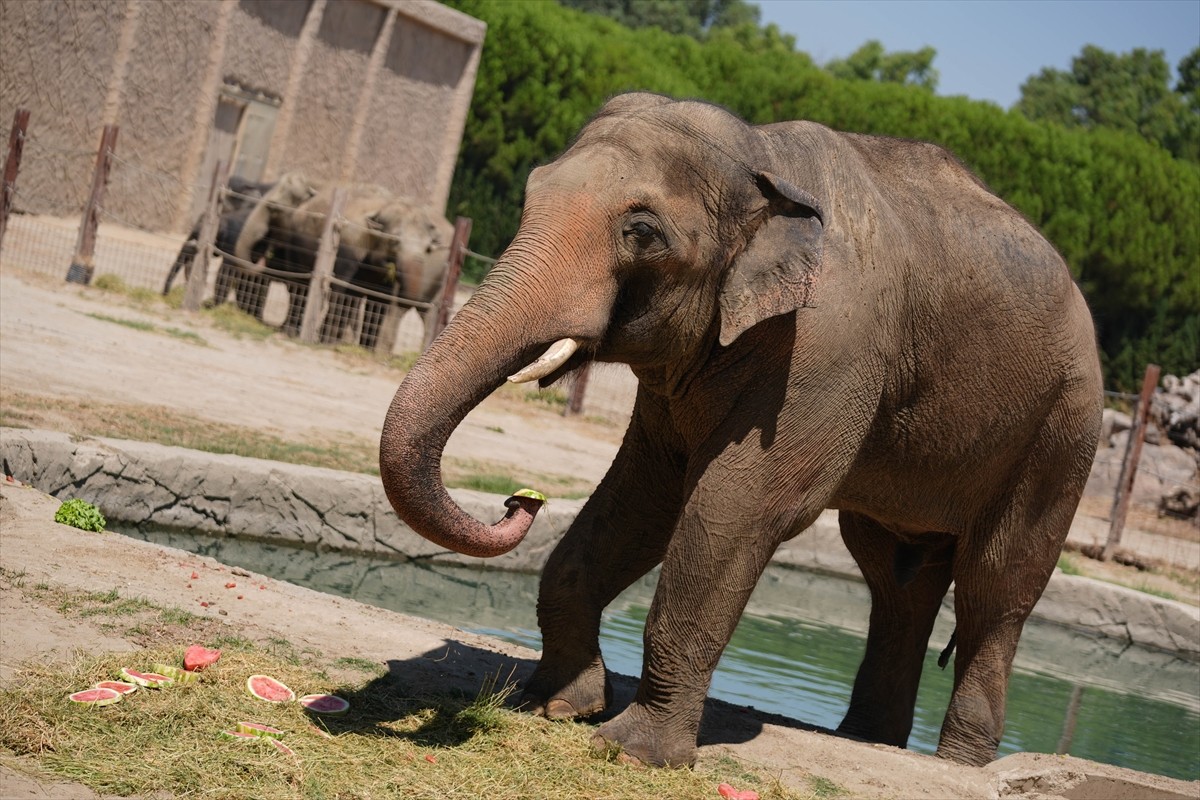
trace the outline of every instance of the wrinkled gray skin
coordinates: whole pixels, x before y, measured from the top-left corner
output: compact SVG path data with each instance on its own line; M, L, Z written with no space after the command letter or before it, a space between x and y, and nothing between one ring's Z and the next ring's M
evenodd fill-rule
M836 132L806 121L752 127L717 107L633 93L612 99L560 158L530 174L520 231L482 286L401 383L385 420L380 449L382 479L392 505L409 526L441 546L491 556L516 545L538 502L512 499L505 519L490 527L467 517L442 487L439 460L446 439L470 409L555 341L572 336L583 345L546 383L592 359L628 363L641 382L631 422L613 466L544 566L538 606L544 654L522 697L528 710L550 717L587 716L607 707L611 694L598 643L601 611L626 586L661 562L661 576L645 628L643 673L634 702L597 729L596 744L617 743L627 757L649 764L690 765L710 677L756 583L778 544L803 532L825 507L839 509L843 537L873 595L868 640L842 733L902 747L906 743L931 626L952 580L958 636L953 688L937 754L972 765L992 760L1003 729L1008 675L1021 630L1054 567L1089 470L1100 428L1101 378L1090 315L1059 254L1022 218L937 146Z
M427 301L440 289L448 258L452 226L429 209L396 196L381 187L369 184L348 184L339 229L340 241L333 271L334 278L395 297ZM267 194L250 214L237 241L235 252L241 259L270 243L268 268L310 275L336 186L314 184L295 172L281 179L275 190ZM320 333L323 341L337 341L358 299L350 289L335 285L331 298L331 308ZM394 302L367 297L361 344L374 347L382 319ZM285 331L298 333L303 314L304 297L289 283L290 302Z

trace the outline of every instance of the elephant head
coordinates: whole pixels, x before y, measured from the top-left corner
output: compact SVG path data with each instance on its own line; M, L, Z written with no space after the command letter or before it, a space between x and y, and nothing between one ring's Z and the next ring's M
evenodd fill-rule
M321 186L297 170L283 175L275 185L261 197L248 216L234 247L234 256L249 264L254 261L252 254L262 250L259 243L275 234L286 226L288 218L294 210L310 200L318 191Z
M434 297L441 285L449 258L449 250L453 236L453 225L425 205L405 200L397 200L385 205L367 219L365 224L376 234L376 243L371 250L382 257L382 261L395 266L397 280L404 296L427 303Z
M520 227L512 243L470 301L410 371L396 393L385 419L380 448L381 478L394 509L415 531L445 548L477 556L497 555L514 547L526 533L540 504L528 498L511 498L506 517L491 528L469 517L447 494L440 478L440 457L446 440L467 413L506 380L553 382L590 359L628 363L643 383L669 394L683 384L714 348L728 346L757 322L813 303L826 246L826 216L812 186L801 187L782 177L760 132L718 107L635 92L610 100L559 159L530 173Z

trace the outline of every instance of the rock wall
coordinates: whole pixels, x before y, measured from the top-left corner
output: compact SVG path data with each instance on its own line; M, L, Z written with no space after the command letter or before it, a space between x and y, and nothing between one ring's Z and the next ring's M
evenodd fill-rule
M487 561L440 549L413 532L393 514L378 477L125 440L71 437L63 433L0 428L0 450L4 471L62 500L77 496L98 505L110 520L196 530L211 535L254 538L281 544L362 552L402 559L414 559L522 571L539 571L549 552L578 513L584 501L553 500L539 515L526 539L510 553ZM1032 616L1069 627L1200 660L1200 608L1081 577L1055 573ZM807 532L781 547L774 558L776 564L859 578L857 567L840 541L835 512L826 512ZM452 497L470 514L489 524L503 515L503 497L467 490L451 490Z

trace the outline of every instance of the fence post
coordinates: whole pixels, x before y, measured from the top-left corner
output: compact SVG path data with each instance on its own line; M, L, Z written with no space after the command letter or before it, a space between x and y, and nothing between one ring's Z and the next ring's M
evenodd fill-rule
M456 218L446 277L442 291L440 303L426 313L425 338L423 350L428 348L436 337L447 325L454 305L457 287L461 274L461 270L465 257L472 228L472 222L470 218L460 216Z
M329 302L330 280L340 240L340 232L338 222L345 202L346 188L338 186L334 191L322 233L306 297L300 333L300 340L306 343L317 343L322 322L328 310Z
M1160 372L1159 365L1149 364L1146 369L1142 388L1126 447L1111 514L1110 529L1107 541L1100 557L1101 562L1110 559L1120 542L1132 496L1132 492L1145 435L1153 394L1158 383Z
M201 307L206 289L208 268L213 252L213 247L220 221L219 219L227 176L228 163L224 161L218 161L214 168L206 208L190 270L188 273L182 308L189 311L196 311Z
M2 248L4 236L14 199L18 174L30 115L30 111L26 109L16 109L10 134L8 152L3 175L2 195L0 195L0 248Z
M66 276L67 281L86 285L90 283L94 272L94 253L100 210L111 169L113 155L120 126L109 124L104 127L98 151L91 190L83 214L75 254Z
M582 412L584 399L591 367L591 362L588 363L578 370L568 398L568 402L563 411L563 416L576 416Z

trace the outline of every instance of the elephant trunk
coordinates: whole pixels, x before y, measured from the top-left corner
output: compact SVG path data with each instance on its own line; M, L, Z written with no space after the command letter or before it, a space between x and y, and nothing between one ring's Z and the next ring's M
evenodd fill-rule
M234 244L233 255L247 264L252 264L255 260L253 254L260 241L267 236L270 226L270 209L267 201L264 199L259 201L247 216Z

